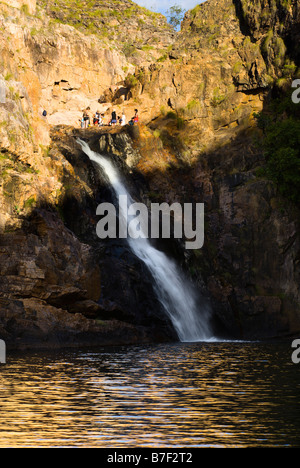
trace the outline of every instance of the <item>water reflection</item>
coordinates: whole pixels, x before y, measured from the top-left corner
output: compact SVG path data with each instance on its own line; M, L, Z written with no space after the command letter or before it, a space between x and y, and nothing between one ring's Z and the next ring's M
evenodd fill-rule
M295 446L299 444L300 426L300 412L298 402L300 383L299 368L291 362L290 343L273 344L245 343L206 343L202 344L181 344L139 347L131 347L89 352L29 353L22 356L10 356L7 365L1 367L0 390L1 394L0 447L56 446L101 447L201 447Z

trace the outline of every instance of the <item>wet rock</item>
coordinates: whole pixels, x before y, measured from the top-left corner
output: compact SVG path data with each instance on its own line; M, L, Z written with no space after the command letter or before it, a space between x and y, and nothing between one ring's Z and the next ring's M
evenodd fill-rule
M217 152L211 154L210 169L201 172L202 179L206 179L207 183L201 185L201 191L208 201L207 208L207 219L206 242L199 266L206 278L206 282L217 315L226 329L238 337L249 339L269 338L296 334L300 327L300 300L298 283L299 271L298 257L300 244L298 224L299 215L297 209L279 197L276 188L273 183L265 179L257 178L255 168L259 161L259 149L251 147L246 151L246 140L243 144L246 160L241 152L237 162L234 153L238 146L237 141ZM252 163L255 170L249 170ZM236 170L231 174L231 167Z
M33 297L42 299L58 306L62 305L66 308L69 301L81 298L98 300L100 296L101 286L99 267L94 262L90 247L79 242L72 233L68 231L56 214L43 210L37 210L26 223L24 229L17 232L2 235L0 241L1 248L0 255L2 268L0 274L0 297Z
M50 349L72 347L118 345L153 342L153 334L149 334L149 330L113 320L109 321L92 320L79 313L71 314L64 310L53 307L38 299L9 300L0 298L0 332L1 338L5 339L8 349L15 349L40 348Z

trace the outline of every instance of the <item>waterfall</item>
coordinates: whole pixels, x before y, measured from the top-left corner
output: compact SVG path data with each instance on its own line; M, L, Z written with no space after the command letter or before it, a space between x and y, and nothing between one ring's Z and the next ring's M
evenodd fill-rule
M210 315L208 306L198 298L196 296L194 289L173 260L169 259L167 255L153 247L147 238L141 238L135 239L128 237L127 241L132 251L148 268L153 278L156 293L158 298L172 322L181 342L186 342L207 341L213 337L209 322ZM86 142L79 140L81 146L86 155L102 169L108 178L116 197L127 196L128 207L134 202L132 198L121 180L117 170L109 160L101 155L91 150L89 146ZM125 214L120 207L119 217L127 220L127 213Z

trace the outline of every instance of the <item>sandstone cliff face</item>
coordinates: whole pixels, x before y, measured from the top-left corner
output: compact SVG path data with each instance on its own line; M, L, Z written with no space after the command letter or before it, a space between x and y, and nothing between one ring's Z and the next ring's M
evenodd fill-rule
M66 111L64 123L71 123L76 126L83 109L93 103L91 112L95 111L99 97L108 86L115 85L126 76L125 71L130 70L130 65L123 54L106 46L95 36L87 36L68 25L61 24L49 19L36 16L29 16L15 9L7 9L2 16L2 52L5 59L3 65L3 79L8 76L20 83L25 87L34 110L40 116L45 108L51 117L49 123L62 123L56 113Z
M21 9L25 12L27 12L30 14L34 14L36 11L36 0L13 0L9 1L7 0L3 0L0 2L6 4L9 6L14 8Z
M0 66L0 85L1 97L0 112L1 189L0 194L1 230L17 225L19 215L26 215L35 204L37 200L42 198L52 204L57 202L61 189L61 165L67 162L53 162L47 153L50 140L49 132L51 124L68 123L78 126L84 108L91 106L91 112L96 110L99 98L105 89L126 76L122 67L128 65L125 56L114 50L106 49L98 38L85 36L68 25L52 23L49 19L31 15L24 9L10 8L1 3L0 18L1 26L0 45L2 60ZM41 115L44 109L48 112L47 119Z
M82 11L81 2L61 0L57 3L42 0L34 13L1 4L0 123L0 289L2 333L22 339L22 326L40 330L23 338L23 343L35 341L39 335L53 344L57 326L63 338L71 333L76 343L94 328L97 336L102 334L100 320L121 320L123 324L110 324L112 335L123 328L126 341L173 338L171 327L163 320L146 273L123 245L111 245L105 250L95 247L95 206L110 196L105 181L98 178L76 146L74 135L86 136L77 129L83 108L91 107L91 115L98 108L109 117L113 107L130 118L138 106L141 124L137 133L110 131L86 137L95 139L98 148L115 158L138 196L146 201L205 202L207 213L206 244L200 252L184 252L180 246L167 246L198 283L209 292L216 317L230 335L252 339L286 335L299 332L299 231L297 210L280 198L272 182L257 177L257 168L264 164L263 155L254 143L260 136L253 114L262 110L273 86L284 88L299 71L299 2L223 0L209 0L186 14L180 33L174 33L160 16L150 14L129 2L91 2L89 11ZM41 115L44 109L48 112L47 119Z
M203 162L196 166L196 185L207 203L207 220L208 225L206 238L207 244L196 263L192 261L193 268L199 268L204 274L218 313L224 325L238 336L251 339L264 337L268 338L296 333L299 329L299 289L298 285L299 269L299 211L279 196L274 183L256 176L256 168L263 164L263 157L248 135L244 134L233 143L207 156L205 168Z
M185 135L190 152L194 143L199 153L199 141L206 148L215 144L223 144L239 133L244 128L248 128L254 124L252 117L254 112L260 111L263 107L263 103L273 85L289 86L299 64L299 55L297 38L295 31L299 25L299 3L269 2L250 2L210 0L201 4L193 10L187 13L182 24L182 28L171 50L166 51L159 61L149 67L143 67L137 74L139 82L135 90L135 98L140 101L142 114L146 121L153 121L159 113L166 114L175 113L177 117L185 122Z
M73 26L77 29L89 34L93 34L100 39L101 43L109 47L113 47L123 53L133 63L137 65L146 62L150 62L158 58L166 48L172 44L175 39L175 35L172 27L168 24L166 19L163 15L152 12L138 5L130 0L124 0L120 1L114 0L107 2L97 0L93 0L88 3L78 0L71 1L63 0L56 2L52 0L41 0L39 3L46 11L49 16L65 24L69 24Z

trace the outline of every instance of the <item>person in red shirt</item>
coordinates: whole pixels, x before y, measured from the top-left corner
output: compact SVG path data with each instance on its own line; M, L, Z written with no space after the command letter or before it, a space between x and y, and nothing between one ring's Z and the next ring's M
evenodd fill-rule
M139 119L138 114L138 109L135 109L135 115L133 119L133 121L134 123L138 123Z

